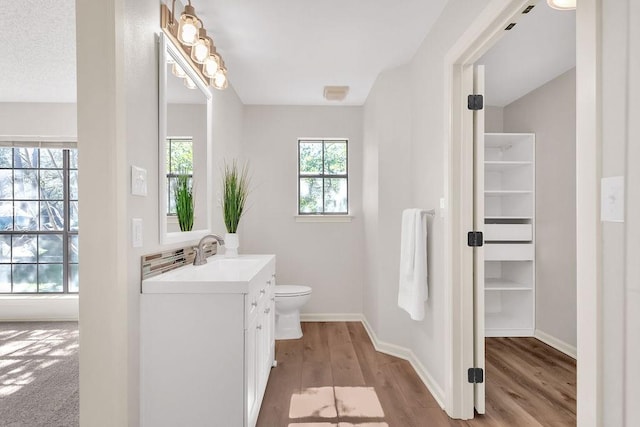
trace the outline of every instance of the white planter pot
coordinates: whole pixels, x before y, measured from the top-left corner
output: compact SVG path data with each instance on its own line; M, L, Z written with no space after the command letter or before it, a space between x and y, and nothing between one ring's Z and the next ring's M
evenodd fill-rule
M225 251L225 257L238 257L239 239L237 233L226 233L225 238L225 245L224 243Z

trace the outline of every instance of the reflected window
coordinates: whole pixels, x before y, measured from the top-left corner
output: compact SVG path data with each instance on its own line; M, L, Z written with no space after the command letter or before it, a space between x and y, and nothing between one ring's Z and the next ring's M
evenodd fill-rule
M299 139L298 144L298 168L299 174L298 181L298 213L302 215L307 214L319 214L323 215L338 214L348 214L348 141L343 139L339 140L307 140Z
M167 193L168 197L167 204L168 210L167 214L171 216L176 216L175 188L178 175L186 175L193 180L193 142L192 138L179 138L167 138L166 151L166 162L165 169L167 172L167 180L166 184L168 189Z
M0 147L0 293L78 293L78 187L77 150L57 148Z

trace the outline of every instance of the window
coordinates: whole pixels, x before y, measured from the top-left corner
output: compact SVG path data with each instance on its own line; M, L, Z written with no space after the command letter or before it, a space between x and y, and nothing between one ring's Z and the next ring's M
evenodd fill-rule
M299 140L298 142L299 177L298 192L298 211L299 215L312 214L329 215L333 214L348 215L348 157L347 140Z
M0 293L78 293L78 196L77 149L47 148L0 147Z
M187 174L192 180L193 176L193 142L191 138L167 138L166 169L167 173L168 199L167 203L168 211L167 215L176 216L175 197L175 188L177 176Z

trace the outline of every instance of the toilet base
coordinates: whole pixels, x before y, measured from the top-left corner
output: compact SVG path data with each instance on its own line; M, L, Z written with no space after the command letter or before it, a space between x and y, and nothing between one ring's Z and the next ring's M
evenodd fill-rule
M297 339L301 338L303 334L301 329L299 311L292 312L294 313L280 314L276 313L275 338L277 340Z

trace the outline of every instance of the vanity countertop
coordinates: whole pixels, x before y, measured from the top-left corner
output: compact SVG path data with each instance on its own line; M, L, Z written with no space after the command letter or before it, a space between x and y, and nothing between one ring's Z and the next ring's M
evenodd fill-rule
M188 265L142 281L142 294L163 294L226 293L249 293L249 283L270 261L274 260L275 255L240 255L234 258L227 258L223 255L215 255L208 258L206 264L199 266Z

